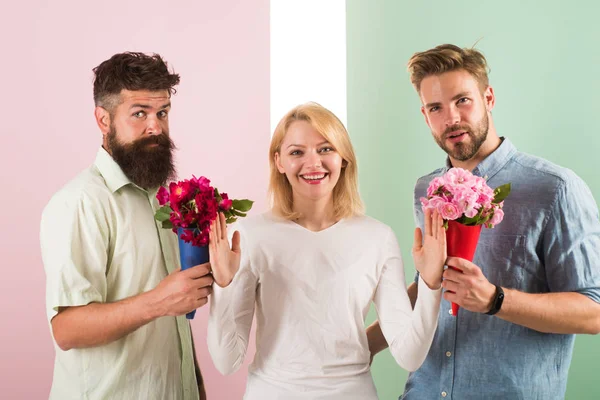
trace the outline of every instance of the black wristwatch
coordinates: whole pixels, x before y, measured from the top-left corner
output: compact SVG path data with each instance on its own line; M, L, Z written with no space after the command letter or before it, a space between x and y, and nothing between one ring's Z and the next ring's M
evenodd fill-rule
M485 314L489 315L493 315L500 311L501 308L503 303L504 297L504 292L501 286L495 285L496 286L496 290L494 298L492 302L492 304L491 309Z

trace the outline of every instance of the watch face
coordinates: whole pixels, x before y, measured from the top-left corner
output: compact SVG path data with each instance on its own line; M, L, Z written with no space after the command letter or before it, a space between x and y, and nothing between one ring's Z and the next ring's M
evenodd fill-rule
M496 292L492 307L486 314L491 315L493 315L497 313L500 309L502 305L504 297L504 293L501 287L500 286L496 286Z
M504 295L504 294L503 290L499 287L498 288L499 293L497 295L494 307L496 310L496 312L500 310L503 303Z

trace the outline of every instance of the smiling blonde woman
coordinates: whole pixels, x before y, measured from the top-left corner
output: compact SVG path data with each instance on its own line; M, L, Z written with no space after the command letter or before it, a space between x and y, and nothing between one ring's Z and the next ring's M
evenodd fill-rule
M418 229L415 235L414 259L421 276L419 283L419 297L413 311L407 294L402 261L395 234L387 225L363 215L358 191L356 158L346 129L335 115L318 104L308 103L294 108L281 120L274 133L270 149L272 210L264 214L248 218L229 231L237 231L230 237L223 216L212 228L209 249L215 283L211 303L208 331L208 345L214 364L221 373L230 374L240 368L245 357L254 313L257 320L256 355L250 367L244 400L270 399L314 399L375 400L377 395L370 372L370 356L364 323L371 301L375 305L383 331L398 364L408 370L416 370L426 357L434 335L441 296L441 276L446 255L445 236L439 214L429 215L423 236Z

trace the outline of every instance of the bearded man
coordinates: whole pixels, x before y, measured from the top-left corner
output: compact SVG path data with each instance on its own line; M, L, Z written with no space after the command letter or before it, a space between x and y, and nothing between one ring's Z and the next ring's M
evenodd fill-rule
M504 203L504 221L492 229L482 230L473 262L457 257L449 257L445 264L459 270L449 268L444 271L442 285L444 292L437 330L431 349L423 365L408 378L401 400L442 399L478 400L534 399L555 400L564 399L575 334L598 334L600 330L600 228L597 204L585 182L572 171L541 158L519 151L509 139L498 134L491 114L497 99L488 78L488 66L484 55L476 49L445 44L413 55L408 64L411 81L422 103L421 111L434 139L447 155L445 166L417 180L414 192L414 208L416 219L422 229L424 218L420 198L426 196L429 182L454 167L463 168L485 179L492 188L510 182L513 190ZM388 345L378 322L368 327L367 334L372 356ZM412 303L418 298L417 286L414 282L407 290ZM451 301L461 306L458 316L452 314Z
M172 73L160 55L127 52L114 55L94 69L95 119L104 139L93 164L68 183L53 196L43 212L40 235L42 254L47 279L46 292L46 310L56 351L55 367L50 399L205 399L204 386L196 360L190 326L184 315L206 304L212 283L208 263L180 272L176 235L158 226L153 216L158 207L156 193L159 187L175 176L173 157L174 145L169 133L169 115L172 95L180 79L178 74Z

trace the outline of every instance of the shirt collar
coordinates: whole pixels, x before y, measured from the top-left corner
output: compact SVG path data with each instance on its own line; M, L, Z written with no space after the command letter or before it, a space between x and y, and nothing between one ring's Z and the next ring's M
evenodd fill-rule
M475 167L473 171L473 175L484 177L486 180L492 177L501 170L517 151L516 147L512 143L508 138L501 137L502 142L498 148ZM449 157L446 157L446 165L445 172L452 167Z
M94 164L104 179L108 188L114 193L123 187L129 184L133 184L125 175L120 167L111 156L104 148L100 147L97 154Z

